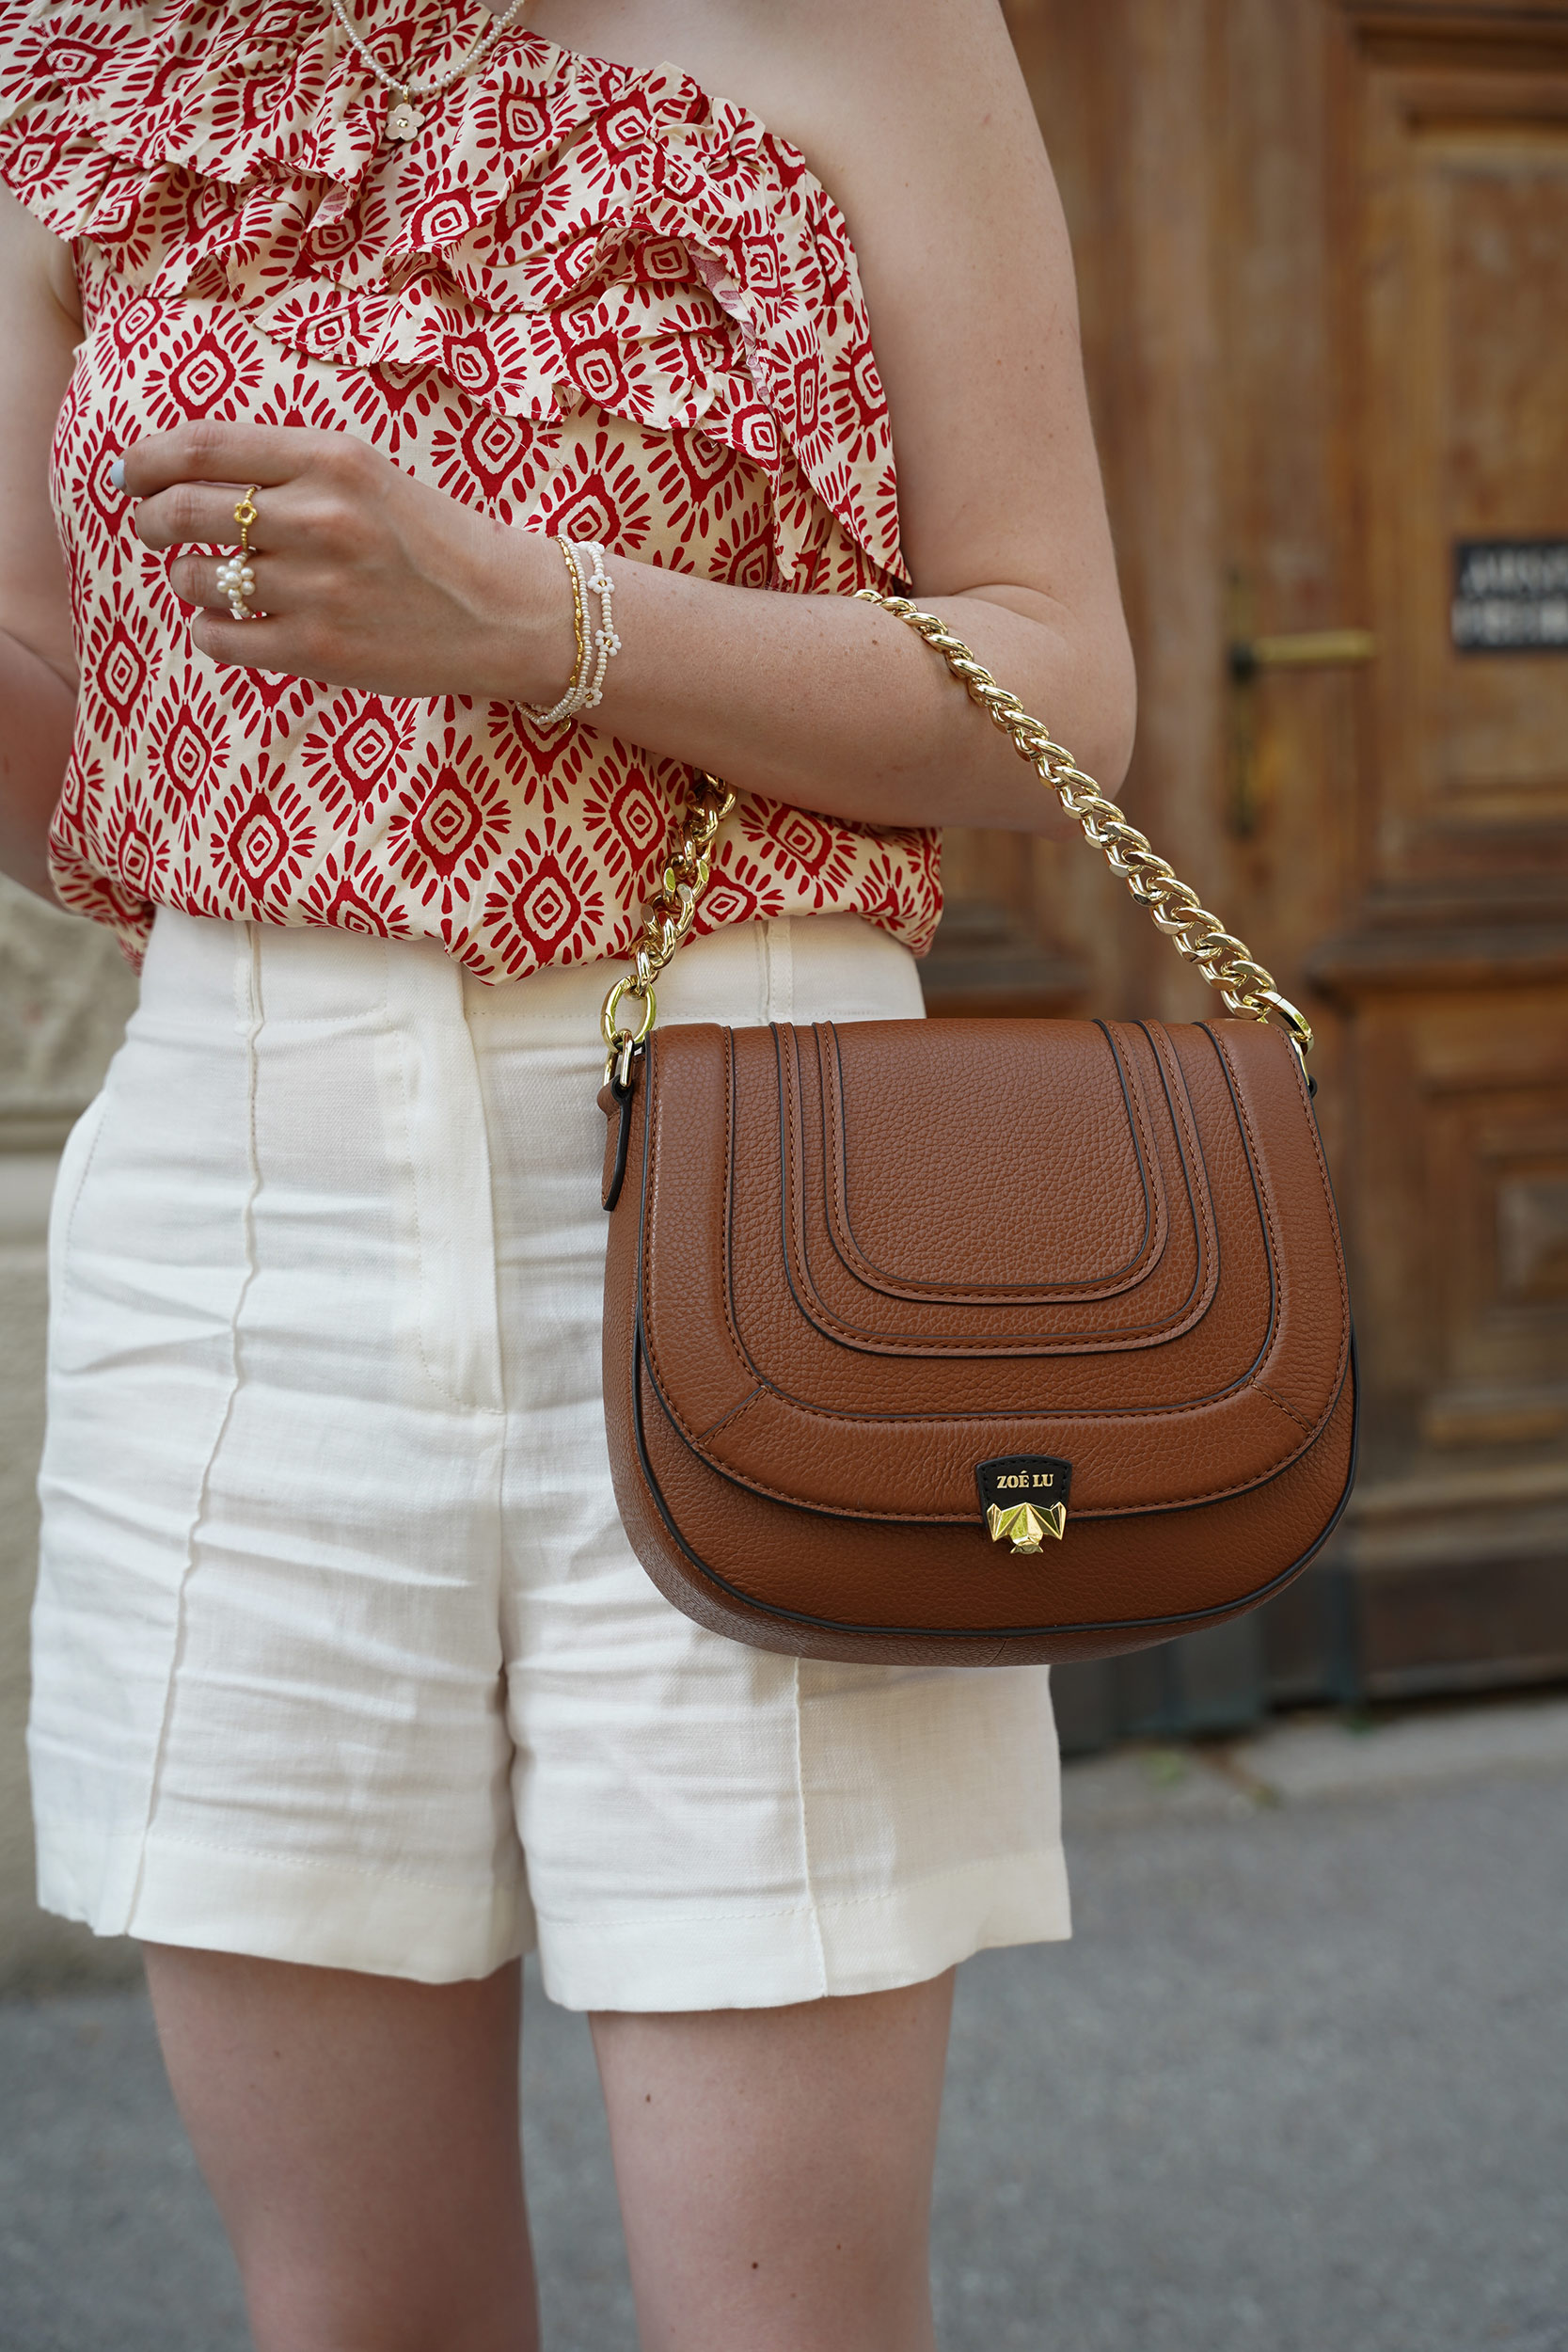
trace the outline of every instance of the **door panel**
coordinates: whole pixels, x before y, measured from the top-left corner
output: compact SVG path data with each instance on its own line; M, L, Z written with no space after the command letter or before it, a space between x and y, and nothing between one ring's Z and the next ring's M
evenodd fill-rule
M1372 855L1377 879L1398 889L1422 879L1499 876L1513 869L1568 871L1568 651L1476 653L1456 648L1449 625L1457 544L1568 542L1568 48L1545 54L1532 41L1514 72L1473 70L1450 41L1446 65L1433 66L1408 40L1392 57L1374 49L1365 59L1368 519L1378 628L1387 648L1379 677L1375 763L1379 818Z
M1367 1406L1364 1479L1334 1557L1264 1625L1253 1674L1291 1695L1460 1689L1562 1672L1568 1658L1568 644L1496 650L1496 599L1532 580L1529 626L1546 631L1553 564L1568 566L1568 0L1005 0L1062 186L1079 262L1090 389L1141 674L1144 723L1125 798L1138 819L1319 1026L1319 1104L1352 1253ZM976 876L1042 958L1082 972L1094 1009L1196 1011L1192 984L1070 865L1033 866L970 835L954 861L958 937L970 923L970 977L987 951L964 895ZM1314 631L1360 653L1328 667L1227 662L1230 645ZM1148 1692L1120 1714L1148 1725Z

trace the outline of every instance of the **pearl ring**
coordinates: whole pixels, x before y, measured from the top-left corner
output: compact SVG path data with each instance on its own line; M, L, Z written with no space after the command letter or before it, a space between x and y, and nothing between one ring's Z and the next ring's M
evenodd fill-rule
M256 582L250 558L249 532L258 520L258 510L255 503L256 485L247 487L244 497L234 509L234 520L240 531L240 548L219 567L216 584L228 599L230 616L237 621L250 621L258 617L247 600L255 592Z

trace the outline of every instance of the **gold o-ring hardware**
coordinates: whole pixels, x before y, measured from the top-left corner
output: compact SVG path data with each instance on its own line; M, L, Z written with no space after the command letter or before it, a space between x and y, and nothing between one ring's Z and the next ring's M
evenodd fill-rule
M657 1018L657 1003L652 984L641 984L635 977L628 975L616 981L606 997L601 1011L601 1032L608 1053L612 1059L627 1041L632 1048L642 1045L653 1030ZM622 1001L626 995L641 1002L643 1009L640 1024L633 1029L622 1029L617 1024L616 1015Z
M1273 988L1259 991L1259 999L1275 1013L1299 1056L1304 1059L1312 1052L1315 1033L1306 1018L1294 1005Z

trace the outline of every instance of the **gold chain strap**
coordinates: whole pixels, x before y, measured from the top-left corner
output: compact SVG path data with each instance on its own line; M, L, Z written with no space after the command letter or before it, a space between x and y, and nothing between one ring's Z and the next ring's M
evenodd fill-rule
M1301 1012L1278 993L1272 974L1253 959L1245 944L1226 930L1125 815L1024 710L1018 698L1002 687L941 619L919 611L910 600L863 588L856 597L877 605L911 628L944 659L949 669L1057 798L1136 900L1148 907L1157 927L1221 995L1230 1012L1264 1022L1275 1012L1303 1056L1311 1050L1312 1031Z
M700 771L684 816L673 834L657 893L650 902L641 932L631 944L635 968L613 984L601 1008L601 1031L607 1049L607 1076L625 1089L632 1053L644 1042L657 1020L654 980L667 966L691 930L699 898L710 877L710 852L718 831L735 805L736 792L720 780ZM627 995L642 1005L642 1017L635 1030L622 1030L616 1024L617 1009Z
M878 606L915 630L945 661L950 671L1058 800L1177 949L1220 994L1230 1012L1264 1023L1275 1014L1303 1059L1314 1043L1310 1026L1241 940L1226 930L1123 812L997 681L945 623L905 599L864 587L856 599ZM646 1040L657 1018L652 978L666 966L691 928L698 898L709 877L711 843L736 799L729 787L704 773L675 835L661 884L635 946L635 972L617 981L603 1003L601 1027L609 1056L607 1070L625 1087L632 1052ZM635 1031L617 1029L615 1012L626 994L643 1003L643 1020Z

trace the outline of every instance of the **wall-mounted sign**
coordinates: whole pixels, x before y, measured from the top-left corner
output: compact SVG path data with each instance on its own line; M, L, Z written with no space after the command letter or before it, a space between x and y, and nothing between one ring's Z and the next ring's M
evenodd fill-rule
M1455 544L1455 581L1451 626L1453 645L1463 654L1557 651L1568 654L1568 539L1544 539L1529 541L1462 541Z

